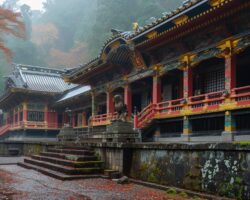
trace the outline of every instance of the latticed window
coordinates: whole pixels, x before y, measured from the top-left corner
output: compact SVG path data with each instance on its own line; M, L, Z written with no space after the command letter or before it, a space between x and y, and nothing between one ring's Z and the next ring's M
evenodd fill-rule
M43 122L44 120L44 112L34 111L28 111L28 121Z
M203 82L204 88L204 93L209 93L224 90L225 86L225 80L224 69L222 68L219 69L214 71L207 72L204 76Z

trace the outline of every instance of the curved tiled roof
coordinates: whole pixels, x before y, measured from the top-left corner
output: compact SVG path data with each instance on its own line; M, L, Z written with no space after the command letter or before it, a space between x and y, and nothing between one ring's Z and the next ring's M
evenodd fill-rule
M11 87L22 89L26 89L28 90L46 92L57 93L61 93L77 86L78 85L73 84L65 83L61 76L63 72L62 70L58 70L40 67L37 67L25 65L20 65L16 64L15 69L12 75L8 76L8 77L12 82L13 83Z
M163 14L163 16L155 20L151 23L145 26L140 28L136 31L123 32L119 32L110 37L104 44L98 57L94 59L80 67L75 69L68 73L65 73L65 77L70 77L81 72L81 70L89 68L97 63L102 61L101 57L106 47L115 42L119 40L123 40L128 44L132 42L136 45L144 43L149 40L146 36L153 31L157 30L157 35L151 38L152 40L153 38L161 35L167 31L170 31L175 28L181 26L184 22L179 23L181 24L176 24L173 22L183 16L187 16L188 17L187 23L191 19L195 18L203 13L208 13L210 9L215 9L220 6L234 0L218 0L218 5L212 6L211 4L212 0L185 0L181 6L171 12L167 12Z

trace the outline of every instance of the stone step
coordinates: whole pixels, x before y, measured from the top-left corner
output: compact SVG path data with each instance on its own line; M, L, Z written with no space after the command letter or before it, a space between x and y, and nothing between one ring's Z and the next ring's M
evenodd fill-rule
M67 149L53 149L49 148L47 151L47 152L60 153L68 154L77 155L85 155L94 156L95 154L95 152L90 150L83 150Z
M51 177L57 179L64 181L69 180L85 179L94 178L99 178L100 176L99 174L87 175L68 175L58 172L41 167L34 165L33 165L26 163L18 163L18 165L27 169L32 169L37 171L43 174Z
M69 175L80 175L93 174L97 174L102 172L103 171L102 169L98 167L92 168L76 168L60 165L55 164L43 161L40 161L29 158L25 158L24 161L24 163L29 163L27 164L35 165L40 167L47 168L47 169L63 173Z
M43 161L60 165L62 165L77 168L89 168L102 167L103 162L101 161L87 161L81 162L72 160L68 160L56 158L43 156L38 155L34 155L33 154L32 159L36 160Z
M73 156L75 160L76 161L80 161L78 162L85 161L97 161L98 159L98 157L96 156L80 155L75 155L60 153L47 152L43 152L39 155L43 156L57 158L68 160L71 160Z
M70 144L62 146L57 146L57 149L68 149L79 150L92 151L94 150L89 147L76 146L73 144L70 145Z

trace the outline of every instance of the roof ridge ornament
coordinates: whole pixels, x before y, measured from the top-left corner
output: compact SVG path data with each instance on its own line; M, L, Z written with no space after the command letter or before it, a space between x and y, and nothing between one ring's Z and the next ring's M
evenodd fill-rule
M225 1L226 0L210 0L209 3L212 7L215 7L219 5Z
M121 34L123 31L116 29L111 29L111 31L113 35L113 36L117 36Z
M139 23L138 22L134 22L133 25L133 31L137 32L140 31Z

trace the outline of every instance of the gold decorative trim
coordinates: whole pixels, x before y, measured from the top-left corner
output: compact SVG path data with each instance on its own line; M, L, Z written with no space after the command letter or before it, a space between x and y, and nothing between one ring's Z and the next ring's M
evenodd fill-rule
M149 40L150 39L157 36L158 32L157 34L157 31L153 31L149 32L146 36Z
M173 20L173 23L178 26L179 25L184 23L188 21L189 17L185 15L183 15Z
M215 7L220 5L222 3L226 1L224 0L210 0L209 3L212 7Z

